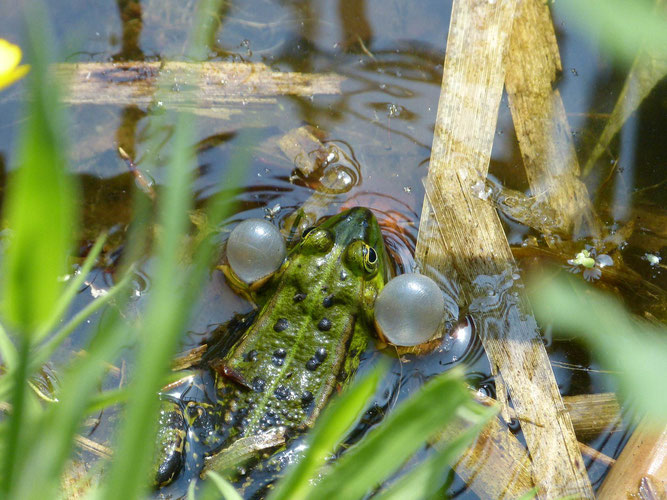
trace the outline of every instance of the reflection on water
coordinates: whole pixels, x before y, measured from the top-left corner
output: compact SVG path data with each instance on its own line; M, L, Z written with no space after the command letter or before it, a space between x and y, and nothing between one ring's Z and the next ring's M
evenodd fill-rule
M197 168L194 174L193 198L199 208L215 193L230 164L242 149L253 148L242 192L228 192L237 209L225 226L250 217L264 217L268 209L278 227L317 190L328 196L324 216L354 205L370 206L378 217L396 274L415 270L414 251L424 192L421 179L426 176L451 6L449 2L396 0L341 0L334 2L300 0L247 0L243 2L228 1L212 16L219 29L208 43L210 61L262 62L274 70L338 74L346 77L340 95L279 96L259 113L261 120L201 118L196 129ZM126 107L83 105L71 108L71 168L81 183L83 217L80 244L82 256L102 231L110 232L105 264L108 272L96 271L95 287L113 281L113 264L126 246L126 236L133 217L134 178L116 151L121 146L145 176L153 179L158 198L162 187L162 168L170 154L171 125L156 131L148 127L150 116L165 111L156 103L150 106L130 105ZM621 231L628 219L643 214L630 236L616 245L631 270L617 278L610 272L605 285L621 292L628 303L644 311L644 299L667 287L664 269L649 264L644 257L647 252L665 259L665 189L659 189L665 158L658 131L665 129L663 107L664 85L658 86L623 130L610 152L615 167L603 176L594 174L586 182L610 228ZM66 0L51 12L63 50L63 61L104 61L183 60L187 34L196 5L194 1L119 0L102 5L81 0ZM443 277L438 283L451 294L452 326L439 346L430 355L394 355L393 370L357 431L350 438L351 443L428 378L456 364L466 362L469 384L488 396L495 396L493 379L474 326L503 333L507 311L496 310L515 277L514 271L500 278L480 276L475 284L486 291L474 304L461 303L456 284ZM554 14L565 68L559 82L579 156L585 156L601 126L598 114L609 112L624 76L570 28L556 1ZM184 339L184 350L201 342L233 314L247 312L250 306L230 291L218 272L212 272ZM561 338L549 345L550 354L557 362L592 368L588 371L555 370L563 394L611 391L615 386L586 351L573 341ZM490 172L504 185L525 193L527 184L506 101L502 101ZM303 175L274 143L288 132L304 123L320 130L331 153L313 175ZM4 188L6 167L13 168L20 104L15 90L0 95L0 184ZM560 258L529 250L542 236L514 219L505 221L522 264ZM0 6L3 36L19 42L17 5ZM142 263L137 274L137 311L150 290L151 260ZM614 456L620 439L616 436L602 436L588 443ZM91 437L103 441L111 434L113 411L107 411ZM99 314L76 331L74 350L80 348L96 326ZM448 491L459 498L475 498L457 478ZM366 355L361 372L385 355L372 349ZM256 142L250 145L242 140L244 127L254 128ZM90 302L90 291L83 290L75 306L80 309ZM158 166L151 170L141 162L148 154L158 158ZM605 470L594 465L589 472L594 482ZM227 229L215 228L222 245ZM53 360L57 364L66 358L64 351ZM112 387L118 380L104 382Z

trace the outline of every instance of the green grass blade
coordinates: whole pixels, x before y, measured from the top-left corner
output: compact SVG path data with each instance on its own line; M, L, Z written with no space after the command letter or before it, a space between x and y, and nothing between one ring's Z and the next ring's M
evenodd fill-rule
M457 368L436 378L428 383L414 396L404 403L386 418L384 422L367 434L364 439L342 456L321 481L310 492L307 499L332 498L358 499L367 494L380 484L383 480L395 471L415 452L426 444L427 439L444 426L452 417L458 407L470 398L462 378L462 371Z
M37 333L35 340L37 342L46 336L48 333L62 317L88 276L102 250L106 238L106 234L102 234L97 239L95 243L78 272L68 284L61 296L59 298L49 319L42 325Z
M185 322L185 307L181 295L185 286L185 277L179 263L180 243L185 233L189 205L191 161L191 125L184 116L180 115L173 138L174 148L167 175L168 182L161 205L161 224L163 229L158 245L152 292L139 337L141 341L137 358L137 367L133 380L129 386L130 390L124 423L120 431L117 452L118 456L132 456L133 460L113 460L105 493L106 498L135 498L143 496L148 477L148 466L152 449L145 445L145 440L154 430L158 405L157 391L161 380L168 368L168 362L176 347Z
M459 410L464 409L464 412L459 411L459 419L464 413L466 421L471 426L455 439L449 442L438 445L440 449L431 457L420 464L385 491L374 497L375 500L413 500L434 498L445 481L445 471L475 439L485 424L498 413L497 408L484 407L468 400Z
M32 352L30 358L30 362L27 374L30 376L42 366L50 357L64 340L73 332L76 327L102 307L118 296L130 283L133 276L130 271L125 276L104 295L96 299L90 303L73 317L47 341L40 347ZM0 378L0 401L6 399L14 386L14 370L10 367L6 375Z
M166 188L160 201L160 220L162 229L157 249L157 256L150 302L147 309L140 336L142 342L137 357L137 369L131 384L124 424L120 430L117 451L118 456L131 456L133 460L116 460L112 464L104 494L106 498L142 497L150 479L149 466L153 450L145 445L147 436L155 434L159 404L157 393L186 323L189 302L196 295L209 264L202 261L213 252L200 252L189 271L180 263L182 241L187 225L187 214L191 201L190 178L194 169L192 165L194 156L192 150L194 126L191 115L179 115L171 142L172 154L168 167ZM195 32L199 31L210 14L217 11L218 0L209 0L199 4ZM199 48L195 48L194 54L202 53Z
M21 337L19 341L18 356L15 371L12 376L14 384L10 401L12 409L7 419L7 431L3 434L4 439L2 445L3 450L0 474L0 497L9 497L9 493L12 489L25 452L21 446L24 437L30 434L31 429L28 428L29 416L24 415L25 411L28 387L27 380L28 360L30 345L28 337Z
M128 391L126 387L122 387L120 388L112 389L97 393L92 397L88 403L88 406L85 413L89 415L99 412L106 408L126 401L128 396Z
M33 3L24 5L25 24L27 33L27 53L32 69L27 78L30 96L27 100L27 119L21 134L18 159L18 168L9 179L3 214L7 217L8 226L11 231L3 263L3 308L8 322L22 334L33 335L38 327L50 317L61 294L62 285L57 278L65 274L68 254L74 227L74 215L75 191L71 180L65 169L65 158L63 150L65 128L59 105L58 87L53 74L48 74L49 50L50 42L45 39L48 28L42 9Z
M636 319L628 313L620 303L611 297L573 280L558 280L548 283L534 283L531 299L538 317L543 321L553 321L555 329L578 333L590 344L596 357L609 369L618 373L620 386L626 396L630 396L644 411L663 421L667 411L667 398L655 396L663 393L667 383L667 373L664 368L667 363L667 330Z
M330 404L318 420L316 425L308 439L307 451L301 460L289 471L287 475L279 484L276 491L270 496L270 500L298 500L306 497L312 487L310 482L327 457L332 453L365 408L376 390L379 382L386 371L385 365L380 365L362 380L356 382L346 390L343 394Z
M637 2L630 2L623 0L562 0L558 5L571 14L571 22L577 24L581 32L586 36L600 43L601 47L624 62L627 66L631 65L639 49L642 44L647 51L664 54L667 44L667 23L664 16L664 6L660 5L656 9L656 2L647 1Z
M0 323L0 355L7 371L12 370L16 366L18 358L18 352L13 342L4 327Z
M12 498L32 499L53 498L60 487L60 476L73 447L73 438L88 408L91 397L97 390L106 372L106 362L111 362L128 342L131 334L127 325L121 323L119 314L104 323L89 345L86 356L75 358L61 380L61 388L58 394L60 402L48 405L40 422L34 431L38 437L28 451L28 456L20 477L11 494ZM35 477L39 477L40 481L35 481Z
M79 325L102 307L107 304L115 298L129 286L134 275L130 270L117 284L109 289L107 293L98 297L92 301L76 314L47 341L41 346L35 355L31 367L35 369L45 363L60 345L74 330Z
M15 328L19 338L11 396L12 411L8 417L8 431L2 444L4 451L0 471L0 493L8 494L13 488L22 471L27 451L24 446L24 439L33 436L36 405L31 403L27 390L31 341L35 331L51 314L59 296L62 285L57 279L64 274L73 226L74 189L65 168L63 124L58 105L58 88L48 70L50 41L45 40L48 26L42 9L32 3L23 5L26 32L27 56L33 68L28 78L27 120L21 133L17 168L10 177L3 212L11 232L2 265L3 285L2 307L8 323Z
M211 471L207 474L207 478L209 478L214 483L218 490L218 491L224 500L244 500L242 498L231 484L217 473Z

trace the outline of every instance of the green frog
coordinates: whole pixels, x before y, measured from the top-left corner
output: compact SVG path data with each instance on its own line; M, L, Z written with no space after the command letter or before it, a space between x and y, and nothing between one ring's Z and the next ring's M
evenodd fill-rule
M388 278L388 259L378 222L370 210L356 206L304 231L302 238L289 253L283 265L257 294L258 311L250 320L240 321L234 327L237 338L230 347L230 334L220 339L220 345L211 347L202 362L202 368L211 375L214 396L206 398L193 389L188 397L171 397L164 390L154 475L156 486L163 486L171 482L186 465L187 457L191 457L189 467L201 470L207 457L237 453L233 444L280 429L281 435L293 435L310 427L332 394L343 386L355 371L373 328L373 310L375 299Z

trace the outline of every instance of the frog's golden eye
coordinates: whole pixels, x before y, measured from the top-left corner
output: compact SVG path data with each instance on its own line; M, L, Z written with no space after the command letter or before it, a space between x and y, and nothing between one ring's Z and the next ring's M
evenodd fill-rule
M371 277L377 270L378 258L375 249L371 247L361 240L356 240L349 245L344 255L345 264L349 267L351 271L358 275L364 274Z
M365 246L363 250L364 264L364 268L368 274L374 274L377 270L377 254L374 248L364 244Z
M374 248L372 247L368 247L368 251L366 255L366 260L369 265L376 265L377 263L377 254Z
M308 228L304 233L302 243L302 250L309 253L326 253L333 247L334 241L334 237L328 230L320 228Z

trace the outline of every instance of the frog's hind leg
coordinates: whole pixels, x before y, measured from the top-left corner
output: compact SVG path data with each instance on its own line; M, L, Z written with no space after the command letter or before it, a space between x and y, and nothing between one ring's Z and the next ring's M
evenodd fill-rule
M155 487L161 487L171 483L183 468L184 460L184 447L186 435L186 423L183 413L179 404L171 399L161 399L159 429L157 437L152 470Z

